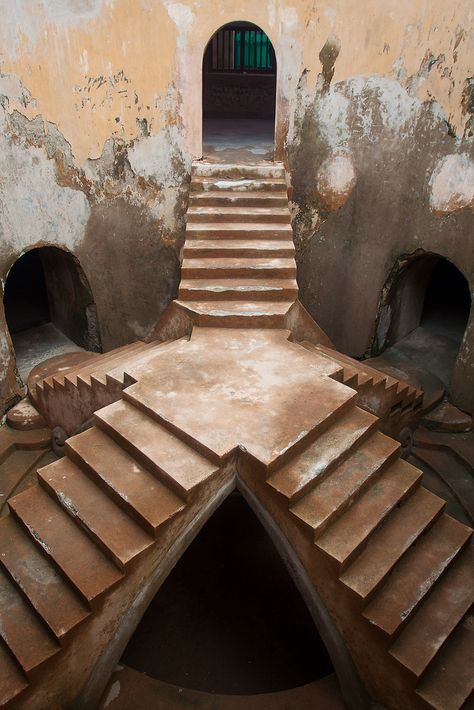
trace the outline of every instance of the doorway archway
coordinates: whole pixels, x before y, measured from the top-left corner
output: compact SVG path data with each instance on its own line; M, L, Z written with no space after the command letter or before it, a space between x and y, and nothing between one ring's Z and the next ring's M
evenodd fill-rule
M207 159L226 160L256 160L273 159L275 131L277 64L276 55L271 40L261 28L249 22L233 22L223 26L212 36L205 50L203 60L203 89L202 102L203 124L203 154Z
M312 683L335 672L330 657L305 604L269 536L243 497L235 490L214 513L188 548L150 604L123 654L121 663L153 678L177 686L214 694L249 696L286 690Z
M78 261L71 253L56 247L40 247L32 249L19 257L10 270L6 280L3 299L7 325L15 351L17 367L23 380L28 376L29 372L35 365L53 355L80 349L100 352L101 347L96 308L87 278Z
M413 360L415 364L430 371L449 387L471 311L471 296L468 282L462 273L452 262L436 253L422 253L404 261L400 267L395 267L389 280L392 285L385 289L378 324L378 347L380 351L397 349L399 355Z

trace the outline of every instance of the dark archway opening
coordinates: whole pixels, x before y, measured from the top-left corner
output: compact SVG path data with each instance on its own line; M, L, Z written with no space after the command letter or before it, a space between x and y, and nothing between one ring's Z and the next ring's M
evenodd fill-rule
M384 311L390 313L390 319L385 337L383 359L395 364L409 363L434 375L449 389L452 374L470 315L471 301L469 285L462 273L448 260L432 252L416 257L401 271L389 292L386 304L382 310L382 324Z
M431 332L451 338L459 349L469 317L471 305L471 300L468 282L459 270L451 263L444 259L439 259L432 269L426 289L422 314L420 323L422 327Z
M95 304L87 279L78 261L70 253L55 247L42 247L28 251L15 262L8 275L4 291L4 302L5 316L16 354L17 366L21 376L25 380L29 372L35 365L51 356L82 349L100 351L100 341Z
M122 663L151 677L178 686L213 693L242 695L273 692L301 686L331 674L333 667L327 651L306 607L273 544L262 526L240 494L234 492L214 514L182 557L149 606L123 654Z
M207 159L224 160L251 160L272 159L274 146L277 68L275 51L270 40L260 27L247 22L234 22L224 26L215 33L207 45L203 60L203 154Z

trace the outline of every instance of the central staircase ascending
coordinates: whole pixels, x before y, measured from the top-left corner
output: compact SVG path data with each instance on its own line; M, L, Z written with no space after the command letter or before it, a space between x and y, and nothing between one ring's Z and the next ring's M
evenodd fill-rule
M176 322L171 341L133 344L36 380L29 390L47 422L68 434L92 423L92 427L64 441L64 458L39 469L37 483L8 500L11 513L0 521L0 705L30 710L40 707L71 707L60 693L72 694L110 640L116 625L168 554L176 555L175 540L189 533L202 510L238 480L287 534L349 649L371 694L391 708L454 710L467 707L472 689L474 621L474 552L471 529L445 514L443 501L422 487L420 471L400 458L400 444L379 431L379 409L385 422L421 405L422 392L316 342L290 342L289 313L297 300L296 268L283 164L225 165L194 163L178 307L192 326L185 334ZM192 329L193 325L236 328L232 330Z
M191 192L178 303L194 316L194 321L200 325L256 327L268 326L283 327L283 318L298 296L291 216L289 210L284 166L280 163L240 164L222 164L195 162L192 168Z

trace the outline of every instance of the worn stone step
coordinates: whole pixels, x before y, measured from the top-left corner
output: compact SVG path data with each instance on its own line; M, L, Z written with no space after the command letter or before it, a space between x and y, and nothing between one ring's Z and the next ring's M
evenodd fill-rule
M121 400L95 413L97 425L115 439L130 453L162 480L164 484L169 486L179 495L187 499L194 489L217 473L218 467L166 428L128 401Z
M62 375L60 370L47 377L43 382L43 386L48 385L58 387L63 386L66 378L71 383L75 385L77 380L77 373L85 373L93 372L106 364L128 355L147 345L141 341L137 341L112 350L107 353L99 354L71 368L68 368Z
M382 588L364 611L364 617L391 637L402 627L422 602L432 587L467 543L472 533L471 529L443 513L430 529L404 556L397 564Z
M230 258L214 258L204 259L188 258L183 261L181 272L182 279L198 278L202 279L207 278L266 278L272 276L279 278L296 278L296 265L293 258L269 258L261 257L240 259Z
M191 206L187 212L187 224L195 223L230 222L236 223L251 222L256 224L261 223L291 223L291 215L287 205L283 207L274 206L270 207L228 206Z
M0 638L0 707L2 707L15 697L19 695L28 685L28 681L22 669L5 644Z
M419 427L415 433L415 445L420 448L424 448L440 450L447 450L455 456L463 465L467 466L468 470L474 475L474 436L435 432Z
M104 432L96 427L92 428L67 440L66 445L68 456L88 472L108 493L117 502L149 532L155 534L161 526L184 508L184 504L182 500Z
M99 358L72 372L65 375L64 379L69 381L76 386L79 376L84 383L90 384L92 375L97 379L102 377L103 382L105 383L105 373L109 370L116 368L120 362L126 362L131 358L148 349L151 345L140 341L136 342L105 354Z
M192 195L196 195L202 192L230 192L233 194L239 194L249 192L264 192L279 193L283 196L287 197L287 184L285 178L263 178L259 177L255 178L248 177L226 178L209 176L205 177L194 175L191 181L190 190Z
M293 240L276 240L264 239L260 240L254 239L250 240L224 239L210 239L208 240L192 240L187 242L184 247L183 254L184 258L234 257L236 258L251 257L270 257L274 258L289 257L294 257L295 251Z
M0 522L0 564L27 598L32 606L49 627L57 639L61 640L88 616L89 612L86 606L53 565L40 550L31 537L11 515Z
M263 223L259 224L245 221L241 223L228 222L200 223L191 223L187 225L186 232L186 240L218 239L259 240L267 239L272 240L280 239L286 241L293 240L293 232L291 224L283 223L267 224Z
M357 449L346 459L341 463L318 485L291 507L291 513L313 531L315 541L322 534L329 524L342 514L353 502L393 460L398 455L400 446L398 442L376 431Z
M196 324L203 327L250 328L284 328L286 324L286 316L294 301L246 301L242 300L232 301L207 301L177 300L177 304L186 311L193 315Z
M397 509L389 517L381 528L374 533L367 545L353 563L340 577L341 581L363 599L369 598L379 587L398 561L419 537L438 517L442 512L445 506L445 502L437 496L421 487Z
M28 677L40 668L46 661L57 653L61 649L47 627L36 613L25 600L16 586L4 572L0 570L0 596L1 600L0 611L0 635Z
M227 299L232 301L237 300L257 301L264 300L282 301L288 299L296 299L298 294L297 282L293 279L279 279L275 278L259 279L221 279L183 279L180 284L179 295L179 300L220 300Z
M468 614L453 632L436 657L417 687L417 694L427 702L428 706L436 710L471 710L472 706L471 700L474 686L474 615Z
M73 462L66 457L39 470L38 475L40 484L54 496L69 514L92 538L119 567L122 571L134 560L153 544L153 540L147 533L107 496L105 492L97 485Z
M285 183L284 188L281 192L257 190L248 189L244 191L225 189L216 189L204 191L199 193L191 192L190 205L194 207L204 206L213 207L225 207L229 206L250 207L285 207L288 211L288 201Z
M288 499L291 504L295 503L335 467L340 463L342 459L350 454L355 446L359 444L378 426L378 418L355 406L342 414L329 429L325 431L303 451L267 479L269 484Z
M468 546L458 557L439 581L431 594L417 612L390 649L390 653L406 667L418 678L424 672L452 631L462 619L474 602L474 546Z
M422 474L419 470L399 458L391 464L373 484L355 502L342 517L337 520L316 542L317 546L343 567L347 565L367 542L370 536L401 501L412 492L415 486L420 482Z
M260 179L276 178L285 179L285 169L282 163L275 162L241 163L213 163L202 161L196 161L192 163L191 174L192 182L195 177L208 177L226 179L237 179L241 178Z
M402 388L403 392L408 391L409 387L408 383L401 383L383 372L377 370L369 365L364 361L358 361L331 348L322 345L303 342L303 346L312 349L320 354L341 364L342 370L342 374L341 381L350 386L354 386L358 387L364 384L370 383L374 386L383 385L386 390L393 390L394 392L398 389Z
M9 505L19 521L25 526L34 540L82 596L85 601L91 604L100 599L103 594L121 579L122 575L120 571L77 524L70 517L60 505L38 485L10 499Z
M5 505L7 500L15 491L30 471L34 471L35 466L45 454L44 450L23 450L13 449L10 454L4 462L0 464L0 510Z

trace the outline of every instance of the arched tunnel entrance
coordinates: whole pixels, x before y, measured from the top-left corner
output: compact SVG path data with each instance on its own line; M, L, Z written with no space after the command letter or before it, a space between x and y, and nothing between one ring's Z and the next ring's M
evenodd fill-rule
M343 707L330 657L309 613L284 564L268 535L242 496L235 491L222 503L186 551L150 604L122 656L121 664L160 682L209 694L252 696L298 688L329 677L337 708Z
M25 380L29 372L35 365L51 356L82 349L96 351L101 350L96 308L88 281L77 259L67 251L54 247L39 247L26 252L14 263L8 274L4 291L4 301L5 317L13 344L20 376Z
M277 68L275 51L270 39L262 29L250 22L235 22L223 26L213 35L206 48L203 59L203 153L207 160L257 160L273 158L275 126Z
M383 357L403 362L409 361L435 375L448 389L470 314L471 300L469 285L465 277L454 264L437 254L427 253L412 259L400 270L387 294L385 303L382 307L379 323L379 343L385 351ZM380 336L382 328L386 332Z

